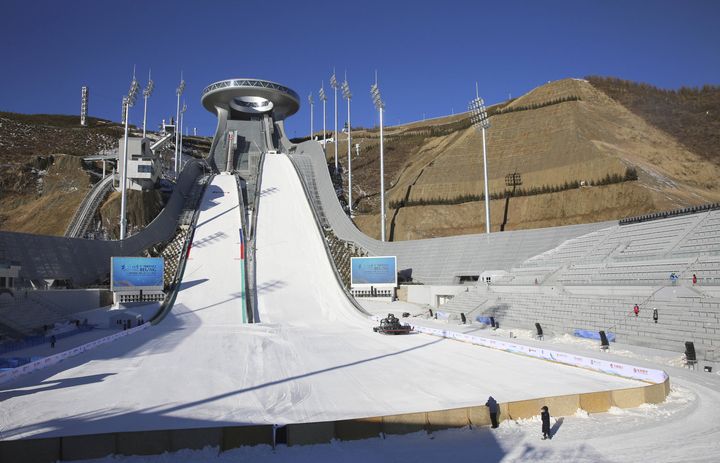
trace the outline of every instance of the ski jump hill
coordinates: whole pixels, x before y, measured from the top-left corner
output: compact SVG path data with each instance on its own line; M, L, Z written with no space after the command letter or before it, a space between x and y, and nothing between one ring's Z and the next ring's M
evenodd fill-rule
M671 388L665 371L484 339L480 334L416 322L417 333L406 336L381 336L371 329L377 323L343 286L324 231L331 230L341 239L374 255L397 255L399 269L412 270L413 279L430 285L452 285L460 276L480 274L483 270L512 270L580 238L620 227L617 222L392 243L378 242L358 232L337 201L320 145L312 141L294 145L286 138L282 121L300 108L298 94L283 85L255 79L233 79L214 83L203 91L202 104L219 119L207 164L213 172L193 213L177 282L158 316L127 335L0 384L0 456L3 461L50 461L101 457L110 454L146 454L211 445L224 449L259 443L307 444L425 430L490 424L485 401L491 395L501 403L501 420L537 416L539 405L548 403L557 415L573 415L579 408L591 413L664 401ZM15 243L14 256L39 277L62 271L87 281L102 277L102 260L118 253L137 254L169 225L135 234L132 246L116 242L89 245L81 240L43 241L44 236L30 241L44 250L53 243L72 250L76 245L93 264L84 267L70 252L53 259L53 266L45 266L19 234L0 234L0 243ZM177 186L186 190L201 184L202 165L189 163ZM185 205L179 198L164 220L174 227ZM481 287L467 293L480 294Z

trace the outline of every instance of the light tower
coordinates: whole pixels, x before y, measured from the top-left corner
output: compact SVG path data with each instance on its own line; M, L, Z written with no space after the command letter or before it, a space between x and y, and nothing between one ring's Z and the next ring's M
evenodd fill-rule
M177 179L179 167L179 159L178 152L180 140L180 130L178 130L179 125L180 111L180 97L183 93L185 88L185 82L182 76L182 71L181 74L181 80L179 85L176 90L177 100L177 105L175 125L175 155L174 162L175 178Z
M488 185L487 155L486 154L486 136L485 132L490 126L486 110L483 99L479 97L478 88L476 82L476 98L470 101L469 108L471 115L471 123L474 127L482 132L483 148L484 187L485 216L486 222L486 233L490 234L489 190Z
M335 70L330 79L330 84L334 91L334 128L335 126L334 135L334 152L335 174L339 173L338 172L338 133L337 126L338 122L337 107L337 95L338 83L336 79Z
M319 97L322 102L323 106L323 148L326 153L326 104L327 96L324 90L324 80L321 84L321 88L319 91Z
M127 96L123 98L124 116L124 141L122 165L121 188L121 200L120 223L120 240L125 240L127 225L126 216L127 194L127 169L128 147L128 132L129 108L134 105L137 94L140 87L133 72L133 77L129 91Z
M154 83L151 77L151 71L149 71L148 80L147 85L143 91L144 103L143 127L143 138L147 137L146 136L146 131L147 109L148 99L151 95L153 91L154 87Z
M313 138L314 128L314 111L313 113L314 105L313 96L311 92L308 96L308 102L310 106L310 140L314 139Z
M81 103L80 126L87 126L88 101L89 99L89 91L87 86L82 86L81 91Z
M385 105L381 97L381 96L377 81L377 71L376 74L375 84L372 85L370 93L374 104L379 113L380 135L380 185L381 207L381 240L385 242L385 212L384 189L384 157L383 134L383 114Z
M182 107L180 111L180 121L179 128L180 126L179 143L179 154L180 152L179 160L178 162L180 167L182 167L182 158L183 136L182 129L184 121L184 113L186 112L187 108L185 100L183 98L183 103Z
M347 78L346 74L342 86L342 90L343 98L347 100L347 141L348 163L348 211L350 216L352 216L352 178L351 155L351 100L352 96Z

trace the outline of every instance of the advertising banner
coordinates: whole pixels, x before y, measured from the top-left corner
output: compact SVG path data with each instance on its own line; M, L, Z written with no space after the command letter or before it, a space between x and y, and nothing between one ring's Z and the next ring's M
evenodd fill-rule
M129 257L111 257L111 291L130 291L134 290L155 291L162 291L164 286L164 258Z
M151 326L150 322L145 322L144 324L127 330L117 332L113 334L70 349L51 356L45 357L35 361L16 368L0 371L0 384L13 380L21 376L56 364L66 359L77 355L99 346L116 340L145 329Z
M397 261L395 256L382 256L378 257L353 257L351 260L351 286L354 288L384 287L393 287L397 286Z
M466 342L477 345L542 359L610 374L657 384L665 381L668 376L664 371L634 366L617 362L592 358L534 347L456 332L419 326L412 326L413 330L423 333Z

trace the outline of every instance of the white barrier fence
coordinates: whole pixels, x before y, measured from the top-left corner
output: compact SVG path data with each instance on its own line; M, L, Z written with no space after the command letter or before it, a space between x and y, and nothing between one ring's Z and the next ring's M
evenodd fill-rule
M70 358L97 347L145 329L150 326L150 322L146 322L142 325L107 336L76 347L29 363L18 367L0 372L0 384L13 380L21 376L56 364L66 359Z
M559 363L588 369L627 378L639 380L657 384L662 383L668 378L667 373L663 371L614 362L528 346L451 331L412 325L413 330L423 333L450 339L466 342L477 345L551 361Z

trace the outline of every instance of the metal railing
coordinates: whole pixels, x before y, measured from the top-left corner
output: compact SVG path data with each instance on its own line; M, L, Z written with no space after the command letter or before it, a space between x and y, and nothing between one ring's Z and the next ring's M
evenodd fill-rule
M361 314L369 316L372 315L364 309L356 300L351 293L345 286L342 280L342 278L338 269L322 228L320 219L310 195L310 193L303 176L291 156L288 156L289 159L304 191L305 197L310 207L317 230L322 240L328 261L330 262L336 279L337 284L341 287L348 300Z
M65 233L65 237L82 238L90 224L90 223L102 201L112 188L113 182L113 175L108 175L94 185L84 198L67 228Z

